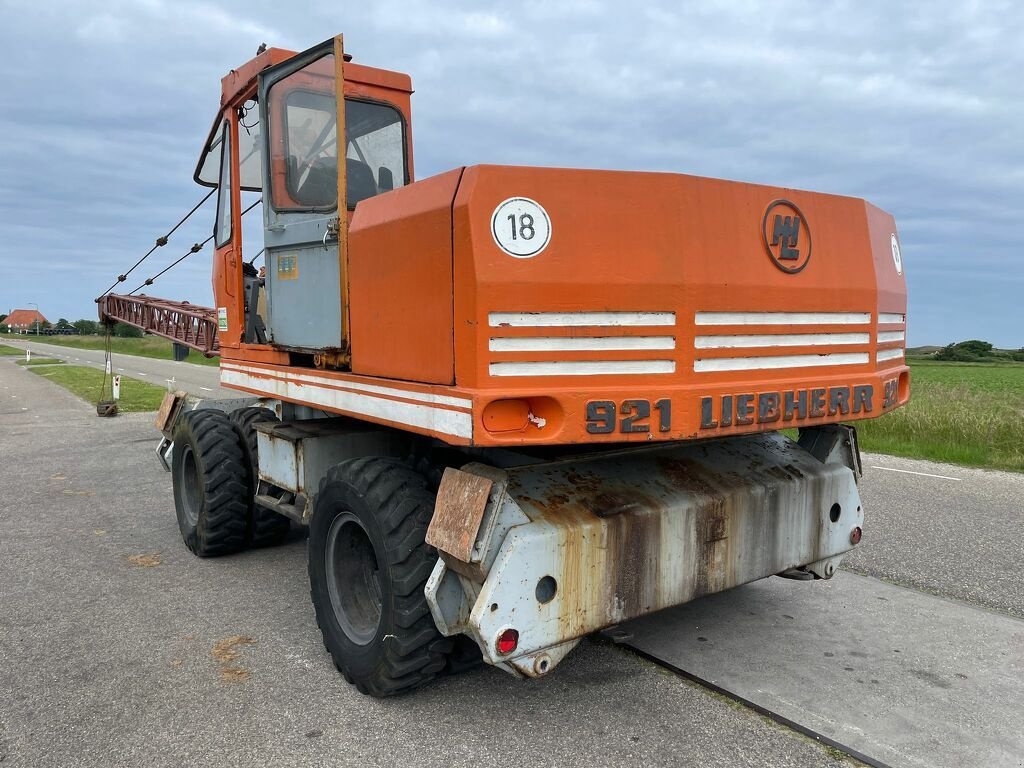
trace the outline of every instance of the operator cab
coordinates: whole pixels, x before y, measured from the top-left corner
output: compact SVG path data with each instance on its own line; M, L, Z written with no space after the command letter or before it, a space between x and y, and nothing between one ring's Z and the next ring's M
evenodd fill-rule
M193 176L200 185L218 188L215 239L214 291L217 301L221 347L270 344L298 352L330 352L334 358L346 353L344 308L339 301L344 279L344 232L358 202L403 186L411 181L411 152L408 126L411 86L407 76L350 63L351 56L338 54L341 42L336 38L299 55L271 48L223 79L222 104ZM344 121L344 169L339 173L338 118ZM275 319L274 306L315 306L316 313L279 312ZM347 212L344 223L338 219L338 190L344 186ZM262 204L263 217L242 215ZM346 95L340 106L337 99L339 81Z

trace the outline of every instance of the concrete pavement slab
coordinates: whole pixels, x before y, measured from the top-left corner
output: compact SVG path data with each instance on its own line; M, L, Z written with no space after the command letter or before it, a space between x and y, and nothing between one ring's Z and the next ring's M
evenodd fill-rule
M770 578L623 625L621 631L633 635L628 644L733 694L890 765L960 768L1022 765L1024 755L1024 621L1019 619L842 571L829 581L801 582Z

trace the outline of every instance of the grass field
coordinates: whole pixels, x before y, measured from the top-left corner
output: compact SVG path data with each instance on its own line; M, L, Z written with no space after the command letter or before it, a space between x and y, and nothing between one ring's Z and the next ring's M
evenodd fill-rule
M0 356L5 356L24 355L24 350L0 344Z
M111 339L112 352L116 354L136 355L149 358L173 360L173 348L171 342L160 337L148 336L140 338L125 338L115 337ZM41 344L49 344L84 349L104 350L105 337L98 335L94 336L22 336L19 340L36 341ZM206 358L199 352L191 350L186 362L214 366L219 365L219 358ZM20 350L15 350L19 355L24 353Z
M945 363L932 361L911 360L911 401L909 405L879 419L856 423L862 450L976 466L1024 471L1024 364Z
M44 358L37 357L30 360L20 360L16 361L16 365L27 366L46 365L63 364L65 361L54 358Z
M89 403L95 404L98 398L103 374L101 370L79 366L65 365L45 368L31 368L31 372L48 379L62 386ZM121 397L118 404L120 412L135 412L154 411L158 409L166 392L163 388L122 376L121 381ZM109 382L105 396L110 397Z

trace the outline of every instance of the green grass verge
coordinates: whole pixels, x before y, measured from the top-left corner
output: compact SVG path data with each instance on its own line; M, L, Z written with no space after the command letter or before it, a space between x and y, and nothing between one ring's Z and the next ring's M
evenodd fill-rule
M134 355L158 359L173 360L173 343L160 337L148 336L140 338L127 338L115 337L111 339L111 347L114 354ZM105 348L105 337L98 335L92 336L49 336L31 337L40 344L50 344L74 348L102 350ZM185 362L214 366L219 365L219 357L205 358L199 351L191 350Z
M24 355L24 350L0 344L0 356L7 356Z
M65 361L54 358L41 358L37 357L30 360L20 360L16 361L17 365L25 366L46 365L63 364Z
M908 405L878 419L856 422L862 450L969 465L1024 472L1024 364L951 363L911 360L911 400Z
M66 365L50 368L30 368L31 372L59 384L87 402L95 404L98 398L103 374L101 370L79 366ZM159 408L166 390L152 384L121 376L121 397L118 403L120 412L137 412L154 411ZM107 398L110 392L108 382Z

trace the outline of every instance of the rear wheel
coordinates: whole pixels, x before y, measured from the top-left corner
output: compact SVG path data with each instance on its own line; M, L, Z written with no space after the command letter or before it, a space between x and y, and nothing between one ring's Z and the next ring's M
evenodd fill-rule
M290 531L290 519L255 503L255 497L259 481L258 443L255 425L264 422L278 422L279 420L274 412L268 409L259 407L245 407L232 412L229 418L238 431L246 456L248 473L250 514L249 525L249 541L253 547L264 547L278 545L284 541Z
M247 472L241 440L225 413L215 410L188 411L180 419L173 433L172 481L176 515L183 540L191 551L202 558L236 553L245 547L248 524Z
M309 567L312 600L325 644L340 672L364 694L382 697L402 693L427 683L444 670L453 642L437 632L424 595L424 587L437 559L436 550L425 543L425 534L433 512L434 496L421 475L399 460L375 457L344 461L331 469L320 486L310 526Z

